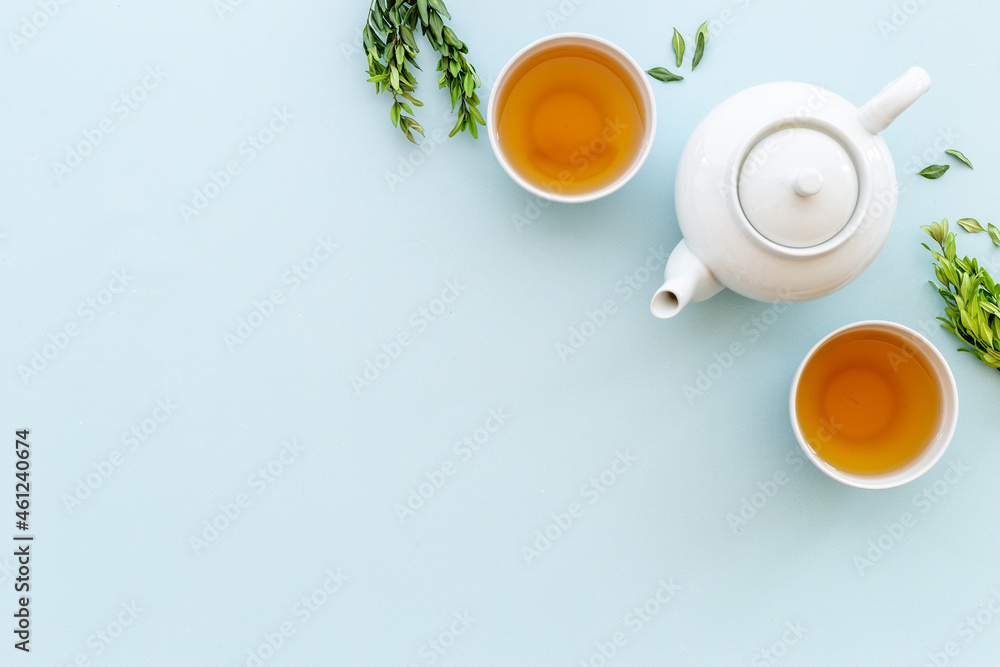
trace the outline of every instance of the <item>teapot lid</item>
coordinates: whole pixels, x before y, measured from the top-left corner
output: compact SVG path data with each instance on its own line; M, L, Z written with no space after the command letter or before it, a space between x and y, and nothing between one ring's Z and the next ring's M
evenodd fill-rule
M763 137L745 156L738 180L738 198L745 216L758 233L774 243L787 247L804 248L818 245L834 237L851 219L857 203L859 186L857 171L852 159L840 142L825 132L807 127L785 127Z

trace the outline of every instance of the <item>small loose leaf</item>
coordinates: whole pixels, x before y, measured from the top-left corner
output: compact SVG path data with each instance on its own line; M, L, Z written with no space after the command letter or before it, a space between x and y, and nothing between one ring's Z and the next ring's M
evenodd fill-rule
M957 221L957 224L970 233L976 233L986 231L977 220L970 218L964 218Z
M991 239L996 246L1000 246L1000 231L997 227L990 223L988 225L988 229L989 235Z
M964 154L959 151L953 149L949 149L944 152L951 155L956 157L964 163L971 169L973 169L973 166L971 162Z
M662 67L656 67L646 71L647 74L660 81L666 82L683 80L683 77L674 74Z
M676 66L679 67L682 65L685 48L685 41L675 27L672 40L672 45L676 58Z
M919 171L918 174L928 179L938 179L949 169L949 165L944 165L932 164Z
M695 36L695 50L692 62L692 72L700 62L703 56L705 46L708 39L708 23L706 20L698 29Z

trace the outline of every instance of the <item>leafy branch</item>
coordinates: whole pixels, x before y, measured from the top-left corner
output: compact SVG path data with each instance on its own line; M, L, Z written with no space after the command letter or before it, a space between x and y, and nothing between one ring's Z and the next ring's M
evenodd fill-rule
M936 262L934 268L939 285L935 285L946 304L945 317L938 317L944 328L951 332L969 347L959 349L974 355L989 367L1000 369L1000 285L996 284L985 268L979 266L976 259L967 257L959 259L956 254L955 235L948 230L947 219L920 227L938 243L940 252L922 244L933 255Z
M486 125L479 109L480 100L475 90L483 85L474 67L467 59L468 48L443 21L452 19L442 0L372 0L363 36L368 65L369 82L375 83L376 93L389 92L394 99L389 111L391 120L411 142L417 143L413 131L424 135L424 129L414 118L413 106L424 106L414 95L418 83L410 68L420 69L414 58L419 51L414 35L418 28L440 55L436 70L441 72L439 88L449 88L453 111L457 111L456 123L449 136L465 130L477 138L477 124Z

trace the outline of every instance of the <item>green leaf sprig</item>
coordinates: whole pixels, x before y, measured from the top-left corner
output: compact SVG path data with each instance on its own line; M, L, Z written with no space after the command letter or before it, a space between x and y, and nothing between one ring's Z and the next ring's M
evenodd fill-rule
M467 59L468 48L443 21L452 19L442 0L372 0L363 35L368 64L369 81L376 85L376 93L389 92L394 97L389 116L410 142L417 143L412 132L424 135L424 128L414 119L412 106L421 107L422 103L413 95L417 82L409 67L420 69L415 60L418 49L414 34L419 24L421 32L440 55L436 70L441 72L438 88L449 88L453 111L457 110L456 123L449 136L465 130L477 138L477 124L486 126L478 107L480 101L475 91L482 83L474 67Z
M979 266L976 259L967 257L959 259L956 252L955 235L948 230L948 220L920 227L937 242L940 252L922 244L935 258L934 272L939 284L934 285L945 302L945 317L938 317L943 327L952 333L968 346L958 350L971 353L989 367L1000 369L1000 285L996 284L985 268Z

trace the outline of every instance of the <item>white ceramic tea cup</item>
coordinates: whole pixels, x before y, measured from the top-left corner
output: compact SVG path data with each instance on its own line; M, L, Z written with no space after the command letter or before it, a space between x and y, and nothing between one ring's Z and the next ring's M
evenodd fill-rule
M556 202L577 203L595 200L617 191L635 175L646 159L652 146L656 128L656 108L653 90L648 77L636 61L618 46L599 37L580 33L561 33L542 38L526 46L514 55L501 70L492 89L487 110L486 126L493 152L507 174L522 187L536 196ZM581 47L593 51L615 63L629 78L643 126L640 148L628 167L617 179L598 188L581 192L564 193L558 179L553 179L550 188L542 188L530 182L514 168L505 155L499 139L499 130L501 106L505 101L511 85L516 82L510 79L522 64L549 51L558 51L569 47Z
M869 489L886 489L896 487L914 480L930 470L944 454L954 434L957 423L959 399L955 379L944 357L924 336L905 326L887 321L870 320L852 323L839 328L828 334L813 346L799 366L792 382L790 396L790 414L794 433L804 453L819 469L833 479L858 488ZM933 431L921 452L910 462L895 470L876 474L862 474L843 471L833 466L817 454L804 435L800 426L796 409L796 399L803 371L818 350L836 337L855 331L879 331L893 334L901 339L925 360L927 369L936 383L940 396L940 401Z

